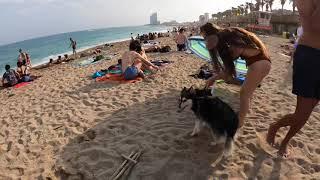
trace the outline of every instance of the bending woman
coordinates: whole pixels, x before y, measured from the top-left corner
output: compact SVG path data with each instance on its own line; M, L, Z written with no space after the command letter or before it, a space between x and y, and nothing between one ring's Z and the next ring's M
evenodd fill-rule
M243 84L240 91L240 102L239 123L239 127L243 126L245 118L249 110L249 104L255 90L264 78L268 75L271 68L271 62L265 46L256 35L241 28L230 28L222 29L210 23L207 23L200 28L201 34L205 39L207 47L210 53L213 62L214 68L217 74L208 80L207 85L209 86L213 84L215 80L222 79L227 81L236 78L236 71L234 61L240 57L245 59L248 69L245 82ZM224 65L219 64L218 57L220 56Z

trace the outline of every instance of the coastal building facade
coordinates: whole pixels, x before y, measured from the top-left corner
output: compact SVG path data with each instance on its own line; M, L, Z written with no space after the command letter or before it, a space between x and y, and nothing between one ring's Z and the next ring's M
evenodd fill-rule
M150 17L150 25L159 25L160 23L160 21L158 21L158 17L157 13L153 13Z

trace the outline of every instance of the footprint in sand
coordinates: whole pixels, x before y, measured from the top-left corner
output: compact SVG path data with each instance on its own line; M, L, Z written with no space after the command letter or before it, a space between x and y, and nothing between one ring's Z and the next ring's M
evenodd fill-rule
M96 138L96 132L93 130L88 130L88 131L84 133L90 140L92 140Z

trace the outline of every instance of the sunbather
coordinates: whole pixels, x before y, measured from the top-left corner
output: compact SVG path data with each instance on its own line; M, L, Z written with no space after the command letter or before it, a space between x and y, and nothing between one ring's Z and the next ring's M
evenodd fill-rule
M144 66L149 70L151 71L158 70L158 67L149 62L148 60L142 57L142 56L138 53L142 51L142 48L140 42L136 40L132 41L131 41L129 48L129 51L124 53L122 57L122 71L125 79L128 80L132 80L140 76L144 79L144 75L142 70L142 66Z
M6 65L5 68L6 72L3 75L2 82L2 86L5 87L11 87L17 84L18 83L19 75L15 70L11 69L10 65Z
M31 79L29 71L29 67L20 62L17 62L17 73L18 73L20 78L19 79L20 82L30 82L31 80Z

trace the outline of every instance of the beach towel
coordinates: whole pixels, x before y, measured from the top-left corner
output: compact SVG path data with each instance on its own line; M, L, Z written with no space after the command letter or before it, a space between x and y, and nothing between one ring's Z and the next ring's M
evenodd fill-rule
M147 49L151 47L158 46L160 43L156 41L152 40L147 40L149 41L145 41L142 45L142 47L147 48Z
M142 78L140 77L135 78L137 79L131 80L126 80L122 74L106 74L105 76L96 78L96 81L99 82L103 82L114 83L121 84L132 83L141 82L142 80Z
M157 66L162 67L166 66L172 63L175 63L173 61L163 60L155 60L151 61L151 63Z
M101 62L105 60L110 60L113 58L110 56L108 56L102 59L101 60L101 56L96 56L99 58L93 58L93 57L83 60L77 62L73 65L84 67L82 66L86 66L94 64Z
M12 86L16 89L26 86L32 83L30 82L22 82L20 83L19 83L14 86Z
M193 36L188 39L188 41L187 46L190 51L202 59L208 62L211 62L211 58L209 52L206 47L203 37L199 36ZM237 74L237 79L238 79L243 82L248 71L245 60L244 60L240 58L235 61L236 72ZM221 60L220 58L220 63L223 64Z

